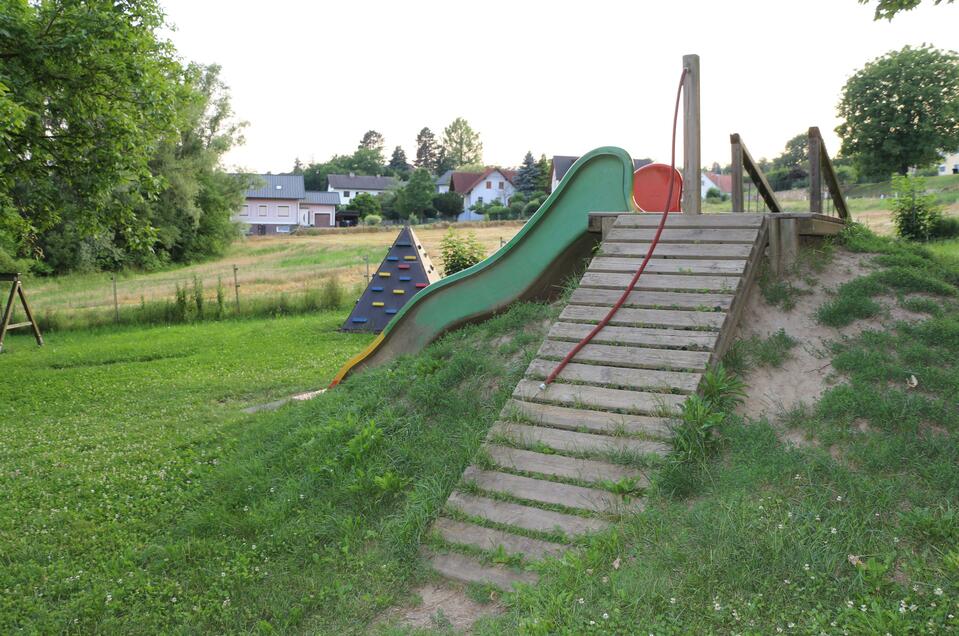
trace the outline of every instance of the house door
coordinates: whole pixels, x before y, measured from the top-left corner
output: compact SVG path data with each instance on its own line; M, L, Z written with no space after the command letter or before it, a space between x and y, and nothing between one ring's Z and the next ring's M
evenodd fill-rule
M261 224L257 226L257 234L262 236L266 234L266 226Z

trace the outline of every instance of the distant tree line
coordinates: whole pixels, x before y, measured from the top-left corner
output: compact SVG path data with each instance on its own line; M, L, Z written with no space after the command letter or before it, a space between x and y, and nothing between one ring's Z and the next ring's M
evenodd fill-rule
M28 268L39 273L117 269L128 266L149 268L203 259L222 252L238 232L230 217L241 203L248 180L226 174L220 167L220 157L241 140L242 125L233 119L228 90L219 77L220 67L181 63L171 44L157 36L165 21L157 0L39 2L8 0L0 17L0 270Z

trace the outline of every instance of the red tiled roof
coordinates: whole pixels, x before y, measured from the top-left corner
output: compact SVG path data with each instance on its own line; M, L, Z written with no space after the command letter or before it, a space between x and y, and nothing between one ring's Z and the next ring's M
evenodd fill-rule
M472 173L453 173L454 184L456 184L455 191L464 194L469 192L482 182L490 175L495 172L499 172L512 184L516 176L517 171L503 169L495 167L489 167L482 174ZM462 190L456 182L457 174L469 175L474 177L472 181L467 183Z
M451 176L451 190L460 193L464 193L468 191L468 187L475 183L478 178L482 176L482 173L453 172Z
M707 172L706 175L723 193L732 193L732 184L733 180L732 175L725 175L711 172Z

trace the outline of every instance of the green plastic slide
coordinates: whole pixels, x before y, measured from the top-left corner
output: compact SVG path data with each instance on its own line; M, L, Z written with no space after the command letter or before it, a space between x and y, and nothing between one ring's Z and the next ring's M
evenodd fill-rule
M333 379L331 386L338 384L351 372L389 362L398 356L417 352L444 333L461 325L491 316L518 300L545 299L555 295L562 283L588 254L598 238L588 233L588 215L591 211L632 212L632 160L624 150L613 147L602 147L587 153L572 166L556 189L516 235L494 254L474 266L442 279L419 292L393 319L369 347L346 363Z

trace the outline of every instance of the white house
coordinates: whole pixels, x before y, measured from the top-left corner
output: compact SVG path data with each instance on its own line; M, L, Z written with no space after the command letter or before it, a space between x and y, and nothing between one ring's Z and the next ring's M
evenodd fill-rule
M333 226L337 223L335 209L339 202L339 195L334 193L305 191L303 175L256 175L258 186L247 190L244 203L232 220L248 225L248 233L260 235L289 233L298 226Z
M452 176L454 172L453 170L448 170L436 179L436 193L445 193L450 191Z
M938 167L938 175L955 174L959 174L959 152L954 153L943 154L942 159Z
M484 216L471 210L476 204L486 204L497 202L502 205L508 205L509 199L516 191L513 181L516 176L516 171L495 168L488 168L482 173L454 173L451 178L453 190L460 193L464 199L464 212L458 216L458 221L464 221L485 220Z
M551 192L555 190L561 181L572 166L579 158L578 156L553 156L552 160L551 183ZM652 159L636 159L633 161L635 170L645 165L652 163Z
M328 192L334 192L338 193L343 204L349 204L357 194L364 193L374 196L385 192L396 185L396 180L392 177L356 175L351 173L347 175L332 174L328 175Z

